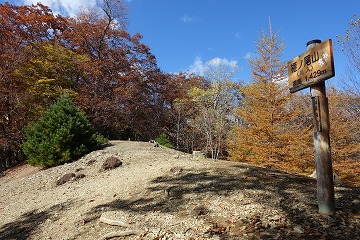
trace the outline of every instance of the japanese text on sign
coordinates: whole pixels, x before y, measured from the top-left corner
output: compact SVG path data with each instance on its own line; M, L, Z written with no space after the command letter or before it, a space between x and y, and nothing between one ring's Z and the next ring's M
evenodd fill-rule
M330 78L335 75L333 58L332 45L331 39L330 39L322 43L309 50L303 54L295 58L288 62L288 80L290 92L295 92L313 85Z

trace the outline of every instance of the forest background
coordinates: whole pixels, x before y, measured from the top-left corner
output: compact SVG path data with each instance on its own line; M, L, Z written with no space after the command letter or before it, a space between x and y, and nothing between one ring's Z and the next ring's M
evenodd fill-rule
M270 25L269 32L263 31L256 43L257 53L249 60L252 76L246 83L231 80L237 71L237 65L207 63L203 77L186 72L176 73L164 73L157 65L156 58L142 41L141 34L130 35L126 30L126 3L116 0L104 0L101 9L85 9L74 17L55 16L48 7L40 4L29 6L17 6L6 3L0 5L0 45L0 171L26 160L21 148L24 138L24 128L32 124L62 93L68 93L74 101L86 114L96 131L111 139L126 139L146 141L165 134L176 149L187 152L198 150L215 159L225 159L250 163L308 175L314 170L312 129L313 125L310 95L301 92L290 95L286 80L286 63L281 61L284 43ZM339 36L336 42L348 56L350 68L343 85L327 86L330 109L331 127L331 147L334 169L343 181L359 185L360 171L360 112L359 59L360 19L350 19L349 29L344 29L344 36Z

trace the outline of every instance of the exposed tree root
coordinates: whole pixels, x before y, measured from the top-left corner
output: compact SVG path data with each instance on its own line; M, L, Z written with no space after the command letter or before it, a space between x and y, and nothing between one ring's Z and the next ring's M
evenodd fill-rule
M103 216L103 214L100 218L100 222L102 222L110 225L117 226L126 227L130 227L130 225L122 221L118 220L110 219L106 217Z
M139 231L132 230L129 230L125 231L119 231L111 232L107 234L106 234L100 238L98 239L101 240L105 240L110 239L116 237L121 237L137 234L138 232Z
M136 230L126 230L124 231L117 231L111 232L103 236L98 240L103 240L110 239L116 237L122 237L130 235L138 234L140 232ZM126 228L131 226L129 224L119 220L110 219L102 215L101 214L100 221L100 222L108 224L114 226L126 227Z

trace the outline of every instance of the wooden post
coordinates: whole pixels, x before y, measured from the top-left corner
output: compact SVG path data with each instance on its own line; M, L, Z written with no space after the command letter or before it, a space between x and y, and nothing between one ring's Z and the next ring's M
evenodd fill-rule
M326 96L325 82L323 80L322 82L310 88L312 101L314 124L314 144L315 152L314 150L315 157L317 180L317 195L319 212L325 214L331 213L335 211L335 203L334 190L333 175L329 133L330 127L329 115L328 100ZM322 42L319 40L314 40L307 43L307 51Z

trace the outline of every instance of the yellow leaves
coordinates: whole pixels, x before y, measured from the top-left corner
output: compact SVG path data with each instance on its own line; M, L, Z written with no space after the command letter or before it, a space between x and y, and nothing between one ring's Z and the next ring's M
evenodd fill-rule
M330 88L330 91L328 91L329 105L330 127L330 137L332 149L333 161L342 161L346 159L353 159L360 155L360 139L359 135L360 129L360 124L358 120L359 114L356 110L360 108L360 102L359 97L355 96L348 96L345 92L339 91L334 88Z
M206 92L206 90L196 87L194 87L190 89L189 92L189 96L195 99L200 98L203 96L205 96Z
M62 93L67 92L73 94L76 76L80 75L79 64L86 61L86 57L78 55L71 51L51 42L39 42L37 43L31 43L23 54L24 60L14 71L14 76L21 85L21 94L25 96L26 100L21 103L24 107L29 109L29 115L35 115L41 113L46 105L50 103Z
M360 186L360 161L351 159L343 159L345 160L334 162L332 167L336 170L335 171L339 176L342 182L349 184L351 184L358 187Z
M271 91L264 90L264 86L271 86L268 84L260 84L256 83L245 86L241 89L245 97L243 105L238 108L237 115L239 119L238 126L233 129L234 134L229 142L230 146L229 151L233 160L244 161L254 164L265 166L270 164L277 168L289 171L301 173L307 173L313 169L313 157L312 118L310 102L310 96L296 94L289 96L278 91L278 95L271 95ZM331 137L332 155L334 163L334 168L346 181L359 184L359 177L355 176L354 171L358 171L360 165L353 164L360 155L360 139L359 134L360 130L359 113L359 100L358 96L352 95L350 96L331 87L328 93L330 110L331 126ZM353 168L345 167L347 163L352 164Z
M310 138L311 132L305 131L300 127L306 123L301 120L308 119L301 116L305 114L303 111L298 111L296 105L299 103L292 99L286 88L284 88L279 80L284 72L284 64L280 63L280 59L282 48L282 43L278 43L274 37L263 34L263 39L258 40L258 51L260 55L255 58L250 60L253 74L253 82L241 88L241 92L244 97L243 103L237 110L238 125L234 129L229 151L232 158L264 166L271 165L284 170L301 172L305 171L311 163L313 148L312 150Z
M238 85L227 80L219 81L213 80L207 88L192 87L188 92L189 102L191 103L194 113L191 120L191 124L194 129L203 143L203 150L209 154L214 158L218 158L219 154L223 154L226 150L226 140L229 134L231 127L234 122L234 107L237 103ZM216 73L221 75L221 71Z
M51 85L49 84L55 81L55 79L51 79L43 78L38 80L37 79L36 84L42 84Z

